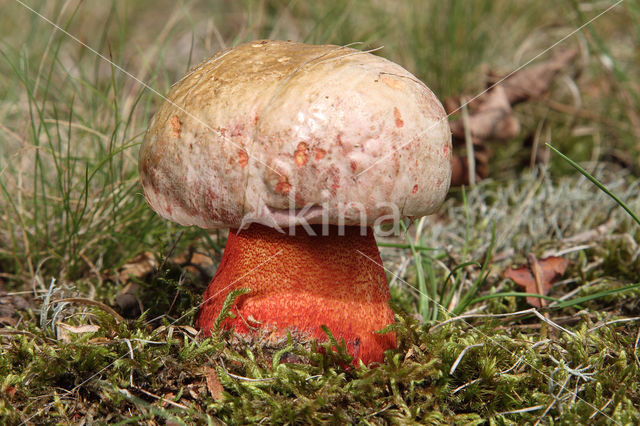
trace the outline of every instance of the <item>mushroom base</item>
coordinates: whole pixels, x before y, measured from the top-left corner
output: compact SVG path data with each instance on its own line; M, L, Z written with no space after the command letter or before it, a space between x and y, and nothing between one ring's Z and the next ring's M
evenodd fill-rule
M250 292L235 299L232 310L236 317L225 319L223 326L243 335L260 334L267 330L284 335L289 329L296 335L301 333L313 339L327 341L327 336L320 326L326 325L337 340L344 339L349 353L366 364L383 361L385 350L397 347L395 333L378 334L377 331L394 322L394 315L388 303L390 297L385 275L372 228L363 228L367 235L361 235L361 227L343 227L344 235L339 235L338 226L330 226L322 236L322 226L312 226L317 236L311 236L301 227L295 228L295 235L284 234L265 226L255 223L243 231L231 230L219 268L205 293L196 324L205 334L209 334L227 296L233 289L248 288Z

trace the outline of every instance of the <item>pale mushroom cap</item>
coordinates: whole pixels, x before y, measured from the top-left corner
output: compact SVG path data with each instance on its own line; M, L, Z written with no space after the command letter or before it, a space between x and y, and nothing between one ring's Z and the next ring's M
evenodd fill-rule
M346 47L275 41L255 41L217 54L199 65L175 84L151 122L140 151L139 168L145 198L153 209L164 217L184 225L197 225L204 228L225 227L237 228L254 221L273 226L293 226L303 222L371 226L385 219L422 216L432 213L443 201L450 184L451 133L445 111L433 93L410 73L398 65L383 58Z

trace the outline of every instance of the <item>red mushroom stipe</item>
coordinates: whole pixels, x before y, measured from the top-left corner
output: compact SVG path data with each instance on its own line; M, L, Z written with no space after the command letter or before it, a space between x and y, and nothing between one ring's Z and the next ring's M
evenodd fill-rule
M206 293L196 324L206 335L211 329L230 290L247 287L251 291L237 298L232 309L236 316L223 324L244 336L260 336L265 331L325 340L324 324L338 340L343 338L354 361L383 362L385 350L396 347L394 333L375 333L393 321L386 279L371 226L431 214L444 200L450 181L451 134L444 109L430 90L402 67L378 56L341 46L316 46L281 41L256 41L223 51L197 66L175 85L152 120L140 151L139 169L145 198L151 207L162 216L179 223L207 228L231 228L221 263Z
M247 230L230 232L222 261L214 278L206 292L196 324L202 331L209 331L230 291L239 288L250 288L251 292L238 298L233 309L236 318L227 321L226 326L233 326L238 333L250 333L252 329L273 327L301 332L315 339L323 340L327 337L320 325L326 325L337 338L344 338L349 353L365 362L380 361L383 351L396 346L394 333L378 334L374 332L393 322L394 316L388 304L389 291L372 229L365 227L366 235L361 236L359 227L346 227L343 235L338 235L338 227L331 226L327 235L322 236L320 226L313 226L317 236L311 236L304 231L292 237L260 224L252 224ZM256 264L264 264L256 272L252 271Z

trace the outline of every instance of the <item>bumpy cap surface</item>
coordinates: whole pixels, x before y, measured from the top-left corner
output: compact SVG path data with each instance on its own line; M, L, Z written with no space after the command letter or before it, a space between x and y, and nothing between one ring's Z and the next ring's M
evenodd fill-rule
M346 47L275 41L255 41L219 53L197 66L174 86L152 120L140 150L139 169L145 198L153 209L164 217L184 225L197 225L205 228L226 227L239 228L256 221L269 226L293 226L304 222L370 226L397 215L401 217L419 217L433 212L442 202L449 188L450 178L451 134L445 111L433 93L410 73L398 65L383 58Z

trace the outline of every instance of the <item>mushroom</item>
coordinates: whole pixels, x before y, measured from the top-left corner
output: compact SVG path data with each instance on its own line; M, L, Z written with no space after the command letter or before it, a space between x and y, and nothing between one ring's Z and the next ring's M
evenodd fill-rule
M322 327L326 325L339 342L343 338L350 354L367 364L384 360L384 351L396 347L395 333L375 333L394 321L387 282L372 227L384 222L395 222L432 213L443 201L450 183L451 134L445 111L433 93L413 75L392 61L348 47L265 40L251 42L220 52L194 68L175 85L151 121L140 151L139 168L144 195L149 205L163 217L184 225L195 225L205 228L231 228L222 260L205 294L195 325L209 334L227 296L234 289L245 288L251 291L236 298L232 307L233 317L225 320L223 325L249 338L290 333L298 339L327 340Z

